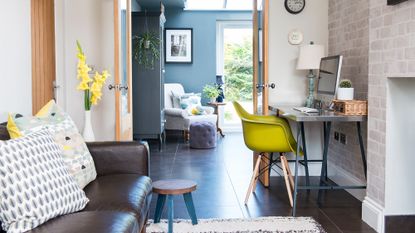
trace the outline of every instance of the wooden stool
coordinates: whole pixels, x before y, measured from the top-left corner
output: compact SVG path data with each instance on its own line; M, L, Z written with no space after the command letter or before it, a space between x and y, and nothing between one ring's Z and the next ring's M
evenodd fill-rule
M169 179L167 180L163 180L157 181L153 183L153 192L158 194L155 214L154 219L154 223L159 223L162 213L166 198L167 196L168 208L168 232L171 233L173 232L173 220L174 216L173 199L174 195L183 195L185 203L193 225L197 225L197 219L191 192L195 191L197 186L196 182L188 180Z

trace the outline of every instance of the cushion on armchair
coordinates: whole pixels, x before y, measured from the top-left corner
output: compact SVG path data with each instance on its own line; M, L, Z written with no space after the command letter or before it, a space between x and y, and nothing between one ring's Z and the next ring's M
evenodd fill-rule
M166 121L165 125L165 129L170 130L189 130L190 124L194 122L208 121L216 125L217 116L214 112L214 108L199 105L199 106L187 109L187 114L174 110L170 110L178 107L178 103L174 103L174 95L178 96L180 95L187 96L182 85L178 83L164 83L165 95L165 117Z

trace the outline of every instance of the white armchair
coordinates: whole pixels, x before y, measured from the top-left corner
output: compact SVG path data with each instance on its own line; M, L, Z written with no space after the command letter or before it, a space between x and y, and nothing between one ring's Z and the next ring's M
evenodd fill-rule
M217 118L217 114L199 115L189 115L186 110L179 108L174 108L173 101L173 93L178 94L185 94L184 88L181 84L177 83L164 83L165 103L165 108L164 113L166 122L165 123L165 130L183 130L188 138L188 132L190 125L194 122L199 122L203 121L206 122L210 122L216 125ZM204 107L210 110L213 113L212 107Z

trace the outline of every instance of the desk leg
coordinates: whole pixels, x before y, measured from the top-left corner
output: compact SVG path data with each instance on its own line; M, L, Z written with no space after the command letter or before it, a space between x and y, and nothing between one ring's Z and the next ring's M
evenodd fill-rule
M309 183L309 174L308 161L306 145L305 131L304 126L304 122L300 122L300 128L301 132L302 144L304 156L304 161L306 177L306 184L308 187Z
M359 122L357 122L357 129L359 142L361 154L364 170L365 177L367 178L367 164L365 151L364 147L363 138L361 132L361 123Z
M320 185L321 187L324 183L323 178L324 180L325 175L327 175L327 166L329 141L330 137L331 126L331 122L326 122L325 125L325 129L323 154L323 161L321 170L320 181ZM322 202L321 201L321 194L322 190L320 188L318 195L318 203Z
M298 168L299 164L300 148L300 130L297 130L297 145L295 157L296 157L295 168L295 175L294 186L293 203L292 216L295 217L296 215L297 200L298 188ZM298 125L298 129L301 129L301 125L299 123Z
M326 136L327 128L327 123L325 122L323 122L323 145L325 145ZM324 171L324 175L325 181L328 181L328 172L327 165ZM330 134L327 136L330 137Z

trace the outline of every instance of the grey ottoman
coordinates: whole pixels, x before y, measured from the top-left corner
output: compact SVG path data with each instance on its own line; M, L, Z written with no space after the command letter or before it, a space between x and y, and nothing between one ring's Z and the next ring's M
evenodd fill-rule
M213 124L209 122L195 122L190 125L190 147L192 148L203 149L207 149L216 147L216 126Z

